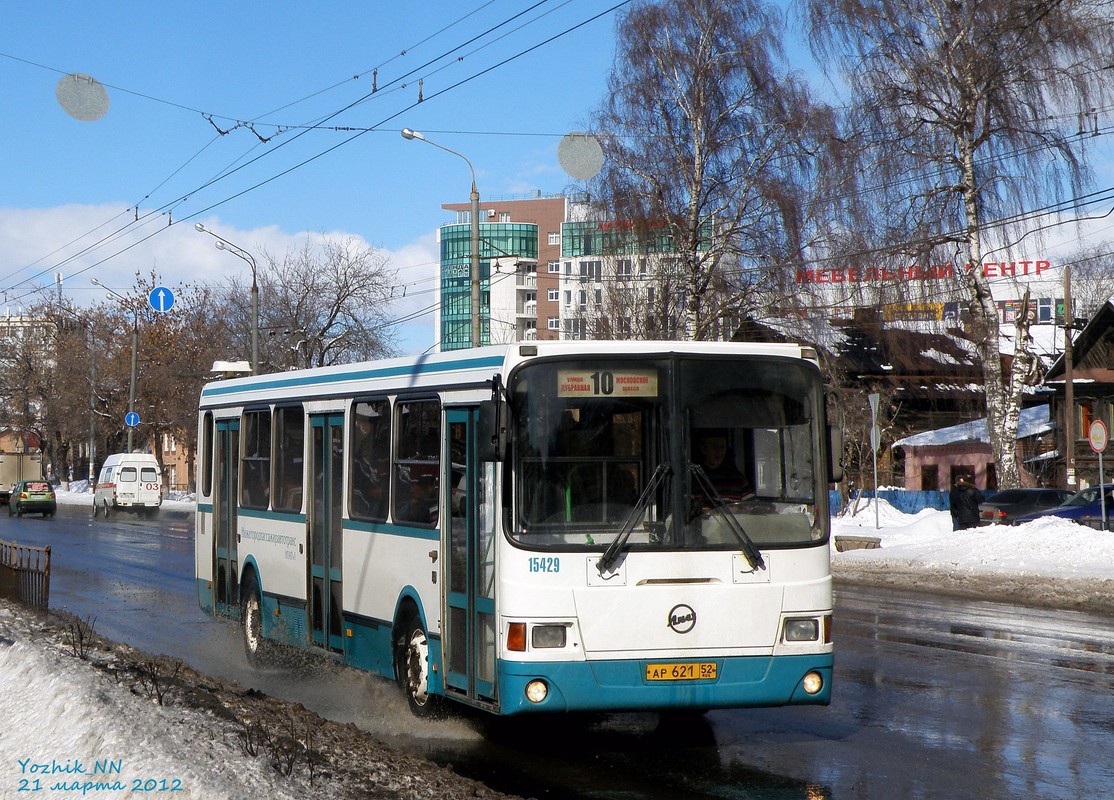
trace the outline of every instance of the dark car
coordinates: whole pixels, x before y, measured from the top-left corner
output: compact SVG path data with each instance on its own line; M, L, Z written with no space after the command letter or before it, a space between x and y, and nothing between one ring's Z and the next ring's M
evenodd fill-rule
M45 516L53 516L56 511L56 495L50 483L45 480L24 480L18 482L13 486L8 506L9 516L14 515L21 516L25 513L41 513Z
M999 491L986 497L979 505L980 525L1003 524L1013 524L1019 516L1045 511L1058 507L1074 494L1067 489L1043 488L1019 488Z
M1055 517L1067 519L1096 528L1102 528L1103 510L1104 501L1108 521L1114 514L1114 485L1108 484L1102 487L1090 487L1077 492L1059 506L1045 511L1022 515L1015 521L1019 524L1043 517Z

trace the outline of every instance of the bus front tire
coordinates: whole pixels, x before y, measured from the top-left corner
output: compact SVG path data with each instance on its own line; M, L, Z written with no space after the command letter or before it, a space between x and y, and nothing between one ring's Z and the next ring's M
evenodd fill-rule
M442 716L444 711L441 699L428 692L429 670L428 637L418 617L410 617L402 627L402 635L399 640L396 651L396 675L411 711L416 716L422 718L434 718Z
M263 612L260 593L253 578L244 588L243 598L241 602L241 617L245 650L249 662L255 665L260 665L266 661L271 649L270 644L263 634Z

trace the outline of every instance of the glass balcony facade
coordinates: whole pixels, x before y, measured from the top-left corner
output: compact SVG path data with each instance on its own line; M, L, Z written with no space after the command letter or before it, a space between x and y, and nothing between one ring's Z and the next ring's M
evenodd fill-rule
M641 235L636 234L631 225L621 222L592 220L577 222L566 222L561 225L561 258L575 258L594 255L608 256L633 254L654 255L674 252L673 239L664 225ZM712 225L708 222L701 226L701 249L705 249L712 232Z
M447 351L471 347L471 224L447 224L440 229L441 297L441 351ZM490 324L490 264L492 259L511 257L536 260L538 253L538 225L527 223L480 223L479 228L480 290L480 346L491 343Z

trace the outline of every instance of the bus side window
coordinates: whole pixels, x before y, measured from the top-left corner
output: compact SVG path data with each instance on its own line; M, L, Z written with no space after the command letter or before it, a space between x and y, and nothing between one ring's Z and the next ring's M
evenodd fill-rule
M305 430L305 419L302 405L276 408L274 418L275 436L274 483L278 490L274 502L274 509L289 512L301 511L304 479L303 473Z
M241 507L264 509L268 508L270 489L271 432L271 409L245 411L241 423L241 444L243 456L241 462Z
M349 466L350 482L349 509L350 516L356 519L385 522L387 515L389 481L390 475L389 462L390 422L391 418L389 402L385 400L372 401L355 401L352 411L352 440L349 450L351 461Z
M441 408L438 400L402 401L396 404L394 470L392 489L393 495L393 511L396 521L421 525L436 525L438 521L441 427Z

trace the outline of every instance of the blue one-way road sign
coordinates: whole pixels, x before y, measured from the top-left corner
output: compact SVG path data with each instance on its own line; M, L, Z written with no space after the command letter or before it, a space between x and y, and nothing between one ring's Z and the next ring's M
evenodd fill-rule
M162 313L170 311L175 302L174 292L166 287L159 286L154 288L149 295L149 305L154 311Z

